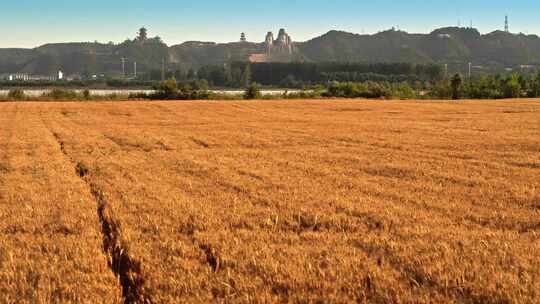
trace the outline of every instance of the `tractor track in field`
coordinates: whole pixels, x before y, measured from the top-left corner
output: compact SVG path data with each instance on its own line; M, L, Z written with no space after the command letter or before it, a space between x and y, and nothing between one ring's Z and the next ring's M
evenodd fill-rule
M52 131L51 127L46 123L41 112L40 113L41 119L43 124L51 134L58 145L59 149L70 164L72 164L77 177L84 181L90 193L94 199L97 205L97 213L100 222L103 241L103 252L107 256L109 267L114 274L119 280L121 286L123 299L125 304L154 303L152 299L151 293L145 286L146 280L142 273L141 262L130 254L129 246L122 236L121 223L117 220L105 194L96 184L91 181L89 177L90 171L83 163L77 161L71 157L66 149L66 145L59 134Z
M83 163L76 163L75 170L80 178L85 181L89 187L92 194L98 205L104 207L98 207L98 214L102 222L106 223L102 228L104 236L111 235L103 241L106 248L108 244L122 243L120 234L114 232L119 229L118 221L111 217L111 208L107 206L108 204L104 194L97 185L88 180L89 169ZM206 242L198 240L194 237L194 231L191 231L182 233L200 253L202 258L201 262L205 264L215 273L219 272L222 268L222 259L219 248ZM137 145L126 143L121 138L117 138L101 132L98 132L101 137L123 150L127 147L147 153L151 153L153 149L142 149ZM62 151L71 161L75 165L75 161L70 157L65 149L65 145L58 134L53 133ZM126 259L120 255L118 264L127 263L140 271L140 263L122 262ZM127 303L153 303L152 298L144 299L134 302L124 302ZM110 248L106 251L109 256L113 256L110 252L117 254L121 254L125 251L115 251L114 248ZM132 287L138 282L127 282L126 290L137 290ZM71 118L65 118L71 123L80 127L82 126ZM161 149L167 151L171 150L167 145L161 144ZM121 279L123 274L117 274ZM200 143L203 148L205 143ZM109 221L105 220L109 217Z

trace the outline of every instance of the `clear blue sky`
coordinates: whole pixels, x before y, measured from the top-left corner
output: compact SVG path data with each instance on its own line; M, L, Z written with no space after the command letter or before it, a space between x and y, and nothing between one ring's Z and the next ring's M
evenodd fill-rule
M468 26L470 22L483 33L504 28L504 14L509 14L511 31L540 34L540 0L534 0L387 0L268 0L264 1L244 0L161 0L157 1L139 0L22 0L5 1L0 5L0 47L34 47L47 42L89 41L120 42L129 37L133 37L140 26L147 26L151 36L158 35L169 45L189 40L199 40L223 42L238 40L240 32L246 32L249 41L262 41L267 31L275 31L284 26L295 41L303 41L320 35L332 29L344 30L357 33L374 33L395 26L410 32L424 33L438 27L461 24Z

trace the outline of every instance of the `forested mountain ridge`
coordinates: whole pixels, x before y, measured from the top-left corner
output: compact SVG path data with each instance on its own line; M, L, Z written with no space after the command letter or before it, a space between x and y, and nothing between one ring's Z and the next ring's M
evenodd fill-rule
M515 34L499 31L482 35L476 29L468 28L448 27L435 30L428 34L410 34L404 31L390 30L371 35L362 35L333 30L319 37L303 42L294 42L294 53L284 59L295 62L360 62L367 63L390 62L455 64L466 64L470 62L477 66L484 66L489 69L501 69L523 65L540 65L540 38L536 35ZM168 70L197 68L207 65L219 65L239 61L248 61L251 55L265 53L265 43L242 42L220 43L191 41L168 47L159 37L147 38L145 32L143 36L117 44L110 43L106 44L96 42L47 44L33 49L0 49L0 74L23 73L38 75L50 75L61 69L67 74L76 74L86 76L95 74L120 75L122 71L122 58L124 58L124 69L128 75L133 73L135 61L140 74L160 71L164 64Z
M540 64L540 38L536 35L514 34L501 31L496 31L482 36L476 29L468 28L448 27L435 30L428 34L411 34L401 31L391 30L371 35L360 35L337 31L331 31L326 34L299 45L300 50L307 60L314 61L410 62L415 63L460 63L471 62L475 64L510 66L526 64Z

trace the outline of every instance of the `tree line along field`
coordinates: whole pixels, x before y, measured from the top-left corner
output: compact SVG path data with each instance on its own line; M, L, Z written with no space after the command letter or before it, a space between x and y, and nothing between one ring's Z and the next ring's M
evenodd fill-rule
M258 303L279 302L460 303L539 303L540 291L540 100L525 100L445 102L330 100L320 101L61 103L0 103L0 303L182 303L205 302Z

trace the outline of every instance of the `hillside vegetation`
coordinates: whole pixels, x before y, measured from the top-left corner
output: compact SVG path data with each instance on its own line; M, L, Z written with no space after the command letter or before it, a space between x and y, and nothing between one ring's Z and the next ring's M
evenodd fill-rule
M324 35L305 42L295 42L297 52L287 60L298 62L357 62L372 63L389 62L420 63L445 63L465 66L469 61L477 65L485 65L485 69L501 71L506 67L514 67L525 64L540 64L540 38L535 35L515 34L499 31L481 35L476 29L450 27L438 29L428 34L411 34L402 31L390 30L371 35L361 35L338 31L331 31ZM0 74L21 72L43 75L55 74L59 68L70 74L90 75L102 73L119 75L122 71L121 58L127 58L129 62L127 68L128 74L133 72L132 64L136 61L140 72L159 74L164 59L169 70L198 68L207 65L218 65L238 61L247 61L250 54L264 53L264 45L260 43L244 42L220 43L191 41L168 47L159 37L139 39L139 37L119 44L83 43L71 43L49 44L32 49L0 49Z
M540 64L540 39L537 35L514 34L500 31L496 31L482 36L476 29L466 28L449 27L436 30L429 34L411 34L401 31L391 30L378 33L374 35L359 35L337 31L332 31L322 36L298 45L302 53L309 61L335 61L398 62L428 63L433 62L465 64L469 62L476 64L510 66L525 64Z

